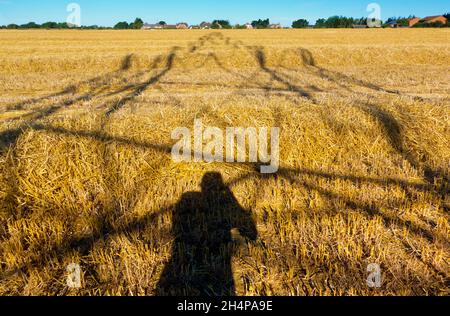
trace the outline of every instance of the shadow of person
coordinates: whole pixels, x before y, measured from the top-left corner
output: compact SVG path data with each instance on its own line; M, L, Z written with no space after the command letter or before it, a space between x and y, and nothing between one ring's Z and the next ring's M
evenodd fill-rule
M172 257L165 267L158 283L156 294L162 296L235 296L235 286L232 273L231 260L238 247L237 239L234 235L240 236L241 240L247 239L253 241L257 239L257 231L255 223L250 213L241 207L231 191L224 183L220 173L206 173L202 180L200 192L191 192L184 194L174 209L172 229L175 239L172 250ZM235 233L237 228L240 234Z

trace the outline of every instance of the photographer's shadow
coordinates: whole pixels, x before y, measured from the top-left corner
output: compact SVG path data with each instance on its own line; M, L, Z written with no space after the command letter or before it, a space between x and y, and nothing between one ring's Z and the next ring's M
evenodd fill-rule
M155 293L161 296L235 296L235 287L231 264L231 260L239 245L232 231L238 229L241 237L254 241L257 237L257 228L250 212L245 210L241 207L231 191L224 183L220 173L208 173L202 178L201 192L191 192L184 194L174 209L172 229L175 239L172 250L172 257L165 267L162 274Z

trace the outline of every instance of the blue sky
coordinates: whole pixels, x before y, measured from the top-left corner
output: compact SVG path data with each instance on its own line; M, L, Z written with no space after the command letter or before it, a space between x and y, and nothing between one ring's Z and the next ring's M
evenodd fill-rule
M31 21L41 23L48 21L65 22L67 17L66 6L73 1L81 6L81 24L86 25L94 24L106 26L112 26L119 21L133 21L137 16L150 23L164 20L171 24L182 21L194 24L218 18L228 19L233 23L245 23L257 18L270 18L272 22L278 22L289 27L292 21L299 18L306 18L312 23L320 17L328 17L332 15L343 15L357 17L367 16L366 8L369 3L375 2L381 5L382 20L392 16L406 16L413 14L418 16L437 15L450 11L450 0L444 0L371 0L226 0L222 1L212 0L71 0L0 0L0 25L12 23L24 24Z

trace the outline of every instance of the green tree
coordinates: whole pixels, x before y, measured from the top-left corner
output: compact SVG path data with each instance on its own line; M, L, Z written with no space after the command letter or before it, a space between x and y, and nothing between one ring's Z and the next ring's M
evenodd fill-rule
M57 26L58 29L68 29L69 27L69 25L65 22L61 23L58 23Z
M398 20L399 19L395 17L391 17L387 19L385 23L387 24L388 23L393 22Z
M168 24L164 21L160 21L158 24L162 26L166 26Z
M353 18L349 18L342 16L333 16L331 17L330 17L326 20L325 25L328 28L349 28L353 26L354 23L355 25L355 21Z
M448 27L450 27L450 13L445 13L443 16L447 18L447 22L445 26Z
M292 24L292 28L305 28L309 26L309 22L305 19L301 19L294 21Z
M50 22L52 21L48 22L42 24L42 28L49 29L57 29L58 27L58 23L54 22Z
M353 20L354 24L361 25L367 25L367 19L366 17L362 17L358 19L355 19ZM375 21L374 19L373 22Z
M37 24L34 22L29 22L29 23L21 25L20 28L29 29L37 29L41 27L41 26Z
M260 19L258 20L252 21L252 23L251 23L253 27L259 29L263 29L268 28L270 24L270 20L269 19L265 19L265 20Z
M214 20L212 23L213 27L215 24L217 28L229 29L233 28L232 27L229 21L227 20ZM219 27L217 26L220 25Z
M326 26L326 19L320 18L322 19L318 19L316 22L315 27L318 28L325 28Z
M405 27L409 27L409 19L407 18L401 18L397 20L397 23L402 26Z
M241 25L242 24L236 24L234 27L234 29L246 29L247 28L245 24Z
M138 18L136 18L134 22L133 24L132 22L132 28L135 29L141 29L143 27L144 23L142 19Z
M128 29L130 28L130 24L129 26L128 22L123 21L125 22L120 22L115 25L114 28L115 29Z
M15 24L10 24L5 28L10 29L18 29L19 27L19 25Z

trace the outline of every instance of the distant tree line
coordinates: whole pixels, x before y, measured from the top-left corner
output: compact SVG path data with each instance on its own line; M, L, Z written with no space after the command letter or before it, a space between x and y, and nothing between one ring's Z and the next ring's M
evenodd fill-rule
M301 19L297 20L292 23L292 28L351 28L355 25L367 25L367 17L356 18L341 16L332 16L326 19L322 18L318 19L314 25L310 25L309 21L305 19Z
M361 19L355 19L350 17L338 16L333 16L326 19L318 19L316 22L315 27L318 28L349 28L353 27L353 25L361 23ZM362 22L365 24L366 22L367 21Z
M125 21L122 22L118 22L114 27L114 29L120 29L118 30L129 29L141 29L144 24L143 20L140 18L136 18L134 22L129 23ZM159 23L162 25L166 25L164 21L162 21ZM164 23L164 24L161 24L162 23Z
M361 25L363 26L368 24L366 17L356 18L341 16L332 16L326 19L322 18L316 21L315 25L310 25L306 19L301 19L297 20L292 23L292 28L305 28L309 27L318 28L351 28L355 25ZM383 23L383 21L379 21L381 26L386 27L390 25L388 24L395 21L397 25L408 27L409 25L409 21L411 18L415 18L415 16L411 16L407 17L394 17L390 18ZM428 23L423 21L418 23L413 27L446 27L450 26L448 21L446 25L440 22ZM450 21L450 12L443 15Z
M268 28L270 24L270 20L268 19L263 19L265 20L260 19L258 20L252 21L251 25L252 25L253 28L259 29L263 29Z
M65 22L61 23L55 22L46 22L42 24L38 24L34 22L30 22L25 24L20 25L16 24L12 24L1 26L0 27L2 29L68 29L72 28L81 29L111 29L107 27L102 27L97 25L85 26L79 26L81 27L69 25Z
M96 25L76 27L66 24L68 23L47 22L42 24L38 24L34 22L20 25L16 24L11 24L4 26L0 26L1 29L67 29L71 28L84 29L116 29L120 30L133 29L141 29L145 22L140 18L136 18L134 22L129 23L125 21L119 22L113 27L103 27ZM317 20L315 25L310 25L309 21L305 19L299 19L292 22L292 28L351 28L355 25L367 25L367 17L356 18L341 16L332 16L326 19L322 18ZM237 24L233 26L228 20L222 19L216 19L211 23L211 28L216 29L243 29L248 28L244 25ZM416 17L412 15L408 17L391 17L384 22L380 21L380 23L383 27L387 27L390 23L394 22L400 26L409 27L409 19ZM443 14L448 20L446 24L440 22L428 23L421 21L413 26L416 27L450 27L450 13ZM269 19L259 19L251 22L252 27L256 29L264 29L269 28L271 24ZM167 25L166 21L161 21L157 24L163 25Z
M309 23L308 20L304 19L300 19L295 21L292 23L292 28L304 28L309 27Z
M0 26L1 29L69 29L73 28L80 29L112 29L111 27L104 27L96 25L86 26L76 26L70 25L65 22L61 23L55 22L50 22L46 22L42 24L38 24L34 22L28 22L30 23L20 25L16 24L11 24L4 26ZM113 29L141 29L144 24L143 20L137 17L134 22L130 23L126 22L120 22L115 25ZM161 20L160 25L161 23L165 24L165 22Z

